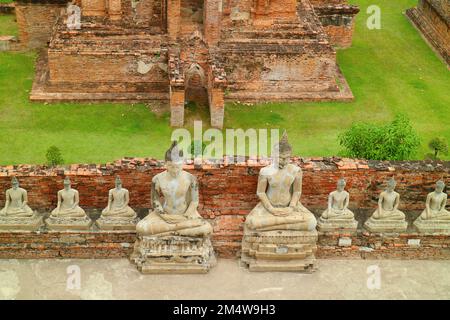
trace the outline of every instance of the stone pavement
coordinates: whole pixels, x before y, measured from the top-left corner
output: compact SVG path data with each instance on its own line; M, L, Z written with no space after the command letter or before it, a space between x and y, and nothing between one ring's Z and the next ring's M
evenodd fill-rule
M218 264L208 275L141 275L127 259L105 260L71 260L0 260L0 299L450 299L450 261L398 260L318 260L319 270L312 274L282 273L252 273L239 266L239 260L219 259ZM77 287L77 278L78 270L80 275L79 289ZM379 289L377 289L377 274L380 275Z

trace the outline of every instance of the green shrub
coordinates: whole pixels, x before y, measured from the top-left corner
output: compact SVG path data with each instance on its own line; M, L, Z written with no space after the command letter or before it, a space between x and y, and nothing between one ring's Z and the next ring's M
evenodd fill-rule
M375 160L403 160L410 159L416 153L420 143L420 138L412 126L409 119L403 113L395 116L394 120L390 123L382 125L376 125L371 123L363 122L353 124L350 128L339 136L339 144L345 149L341 151L342 156Z
M438 156L440 152L441 153L445 155L447 155L449 150L447 141L442 137L436 137L431 140L428 145L430 149L434 152L433 154L429 154L428 153L427 158L431 158L435 160L439 160Z
M47 151L46 155L47 161L47 162L50 166L54 166L59 165L64 163L61 152L56 146L51 146Z

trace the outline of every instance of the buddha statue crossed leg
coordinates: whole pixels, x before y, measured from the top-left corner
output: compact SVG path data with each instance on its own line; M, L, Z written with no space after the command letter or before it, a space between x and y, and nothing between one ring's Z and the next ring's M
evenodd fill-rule
M198 183L195 176L183 170L183 154L175 141L165 155L166 171L158 174L152 179L152 198L153 208L145 218L136 225L137 239L132 259L137 265L139 270L144 273L157 273L172 272L176 273L207 272L215 263L215 258L209 237L213 231L211 225L201 217L197 210L199 199Z
M302 191L302 169L296 165L289 163L292 149L288 141L286 132L272 153L273 164L261 169L258 180L257 195L260 201L254 209L250 212L245 221L244 236L242 248L242 261L253 271L303 271L311 269L317 242L316 220L313 214L301 204L300 199Z

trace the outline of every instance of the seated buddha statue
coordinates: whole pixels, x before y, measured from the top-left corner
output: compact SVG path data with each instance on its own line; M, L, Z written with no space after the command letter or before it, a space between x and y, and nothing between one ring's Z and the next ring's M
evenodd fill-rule
M71 218L86 217L86 213L79 205L79 194L77 190L71 188L71 181L67 176L64 181L64 189L60 190L57 194L58 202L57 207L51 212L50 218Z
M339 179L337 183L337 189L329 194L328 201L328 207L322 214L321 218L326 219L334 219L353 220L354 216L353 212L348 209L349 201L349 193L343 189L346 187L346 181L343 179Z
M391 178L387 183L387 187L385 191L381 192L378 203L378 207L372 216L373 219L388 220L405 220L405 214L398 209L400 201L400 197L399 193L395 192L396 182L394 178Z
M32 217L34 214L33 210L28 206L28 200L27 191L24 189L19 187L19 182L16 177L12 177L12 187L6 191L6 199L5 206L0 212L0 216L17 217L21 217L25 218L28 217Z
M165 155L166 167L166 171L158 174L152 179L152 198L153 208L147 216L137 224L136 230L139 235L148 236L176 236L199 237L206 237L212 233L212 228L210 224L201 217L197 210L199 199L198 185L195 176L183 170L183 153L178 147L175 141Z
M130 198L128 190L122 187L122 183L121 179L117 175L115 182L115 188L110 190L108 198L108 204L106 208L102 212L102 218L112 219L117 218L117 219L130 218L132 219L136 217L136 213L133 209L129 207L129 202Z
M256 231L287 230L310 231L315 229L317 223L313 214L301 204L300 199L302 191L302 169L296 165L290 163L292 148L288 141L286 131L282 137L278 145L276 145L272 153L274 159L274 163L260 170L257 188L257 195L260 201L247 217L245 224L248 229Z
M447 193L443 192L445 187L445 183L441 180L436 183L435 190L427 195L425 209L420 215L419 219L424 220L450 220L450 212L445 208L447 203Z
M376 210L368 220L364 224L365 228L371 232L402 232L406 231L408 223L405 220L405 214L401 211L398 208L400 201L400 195L394 191L396 184L396 182L393 177L387 183L387 187L385 191L381 192L378 203L378 206Z

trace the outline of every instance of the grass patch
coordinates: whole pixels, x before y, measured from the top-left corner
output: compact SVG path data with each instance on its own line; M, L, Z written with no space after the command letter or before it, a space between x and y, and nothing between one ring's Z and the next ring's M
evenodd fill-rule
M18 34L18 28L17 23L15 19L15 15L6 15L0 14L0 35L10 35L17 36Z
M427 144L434 136L444 136L450 143L450 75L444 64L439 60L402 13L406 9L415 5L417 0L378 1L368 0L353 0L352 2L361 6L352 48L338 51L338 62L356 98L353 103L276 103L247 106L232 104L226 105L225 126L232 128L279 128L287 130L295 153L306 156L328 156L336 154L339 150L336 136L356 121L364 120L378 122L392 121L395 112L404 112L409 116L422 141L421 147L415 158L422 159L428 151ZM169 113L158 116L142 104L131 105L121 104L55 104L29 103L28 96L33 77L34 53L0 53L0 164L35 163L46 163L45 152L52 144L58 147L67 163L81 162L85 163L104 162L127 156L150 156L162 158L168 146L172 130L169 126ZM368 30L365 25L367 5L379 4L382 11L382 30ZM193 106L187 109L187 127L191 128L194 119L200 119L209 124L209 111L205 108ZM0 30L3 30L3 23L0 19Z

